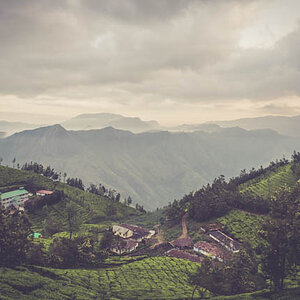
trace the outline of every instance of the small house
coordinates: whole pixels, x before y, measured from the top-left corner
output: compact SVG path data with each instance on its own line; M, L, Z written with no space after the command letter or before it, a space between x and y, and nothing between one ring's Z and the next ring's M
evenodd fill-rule
M112 229L114 234L126 239L126 238L130 238L136 241L140 242L149 239L154 235L155 235L155 231L153 230L149 230L138 226L127 224L122 224L120 225L114 225Z
M239 252L241 245L241 244L225 234L223 232L219 231L214 231L209 233L209 236L217 242L224 246L226 249L234 253L235 253Z
M223 253L222 249L216 245L209 243L205 241L200 241L194 245L194 251L210 258L215 259L221 262L225 261L224 260Z
M193 247L193 240L189 237L187 238L181 238L176 240L170 243L174 246L173 247L183 250L186 249L192 249Z
M45 190L40 190L36 192L36 195L39 196L43 197L47 195L52 195L53 193L53 191Z
M110 250L111 250L111 252L118 254L118 255L130 253L136 250L138 246L138 243L135 241L129 239L127 240L123 240L119 241L116 245L112 246Z
M200 228L204 233L208 233L209 232L221 230L221 226L218 224L215 223L211 224L205 224L200 227Z
M176 249L172 249L167 252L166 253L167 256L172 257L179 258L187 260L194 262L200 263L202 259L197 255L186 252L181 250Z

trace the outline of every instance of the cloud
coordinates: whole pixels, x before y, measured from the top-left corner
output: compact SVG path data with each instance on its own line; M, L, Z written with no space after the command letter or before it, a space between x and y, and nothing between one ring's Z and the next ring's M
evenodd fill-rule
M161 0L157 1L135 0L96 0L10 1L0 0L0 95L14 95L16 103L21 102L31 107L56 107L73 107L101 109L117 109L128 106L133 111L139 111L146 106L161 108L173 108L177 105L216 105L245 101L260 102L300 94L299 78L300 59L298 55L300 46L300 28L282 38L272 48L240 48L239 44L242 31L255 21L256 13L266 8L267 4L263 1L213 0Z

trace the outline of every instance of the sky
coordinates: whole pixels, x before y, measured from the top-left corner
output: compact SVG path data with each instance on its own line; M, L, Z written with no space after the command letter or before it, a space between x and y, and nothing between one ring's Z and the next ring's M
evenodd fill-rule
M145 120L158 120L163 126L269 115L300 115L300 0L101 0L0 0L0 119L13 121L40 122L56 123L82 113L108 112L140 117Z

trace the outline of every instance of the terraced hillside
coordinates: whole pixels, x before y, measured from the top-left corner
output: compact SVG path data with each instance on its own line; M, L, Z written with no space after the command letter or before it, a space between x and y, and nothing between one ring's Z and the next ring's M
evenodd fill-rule
M296 183L298 178L296 178L291 169L291 164L289 164L279 168L275 171L271 171L259 177L249 181L244 184L240 185L240 192L245 193L243 192L249 191L253 192L255 195L260 196L266 199L277 191L285 185L290 186L294 186Z
M193 287L188 284L187 273L196 269L198 264L179 259L163 257L153 257L134 262L117 267L109 268L87 270L55 269L44 269L37 267L19 267L15 269L0 268L0 280L1 300L8 299L67 299L183 299L192 294Z
M261 224L263 220L264 216L252 214L250 213L238 210L233 210L226 215L216 220L221 224L222 224L223 230L229 234L236 239L243 243L249 243L253 249L257 248L262 241L262 240L259 236L259 232Z
M0 191L4 192L22 186L37 189L47 189L59 191L63 191L66 197L65 199L56 204L39 209L34 212L28 214L30 221L32 222L35 229L40 229L42 226L42 221L48 216L52 216L54 220L65 226L66 224L66 204L70 202L74 203L84 222L87 223L98 223L108 220L116 220L133 215L139 214L136 210L121 203L117 203L105 197L89 193L60 182L54 181L50 179L32 172L19 170L6 167L0 166ZM113 204L116 207L116 213L112 216L108 217L107 214L108 207Z

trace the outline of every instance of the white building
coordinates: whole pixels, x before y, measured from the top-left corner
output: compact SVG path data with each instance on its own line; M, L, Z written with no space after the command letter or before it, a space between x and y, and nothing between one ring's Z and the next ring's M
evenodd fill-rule
M29 199L29 192L25 189L22 187L21 187L17 190L16 190L0 194L1 200L1 205L5 208L10 207L8 206L13 205L16 207L23 207L25 202Z

